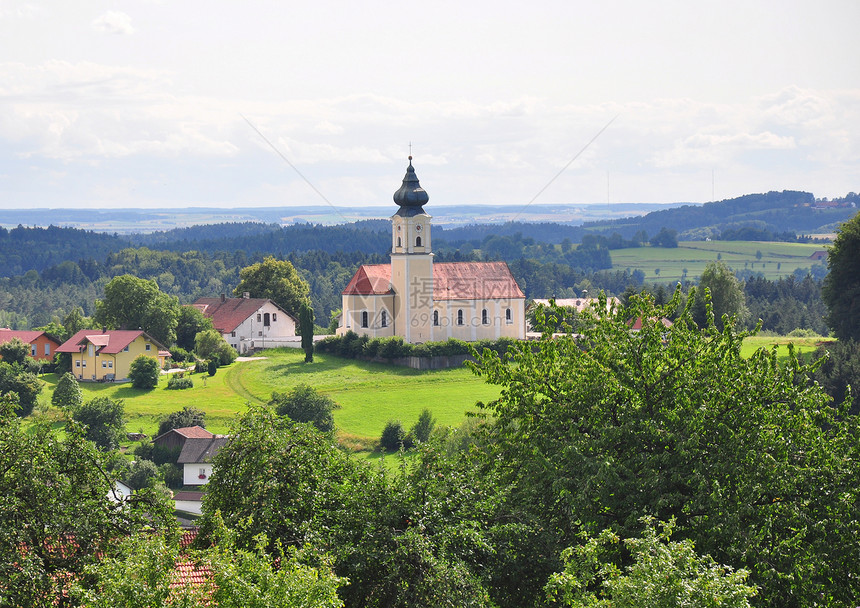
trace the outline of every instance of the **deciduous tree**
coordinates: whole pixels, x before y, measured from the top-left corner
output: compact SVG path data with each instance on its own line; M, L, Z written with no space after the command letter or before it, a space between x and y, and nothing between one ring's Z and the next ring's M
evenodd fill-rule
M86 402L72 412L72 417L85 427L84 436L103 450L112 450L118 448L124 434L124 405L122 400L113 400L107 397L97 397Z
M332 412L340 407L331 397L321 394L307 384L299 384L287 393L273 393L269 404L274 407L277 414L281 416L286 416L297 422L311 422L319 431L326 432L334 430L334 422Z
M16 364L23 365L26 359L30 354L31 350L30 346L18 338L14 338L6 342L0 344L0 359L9 364Z
M186 406L181 410L172 412L160 422L157 434L159 436L175 428L182 428L194 426L199 426L205 429L205 412L192 406Z
M693 311L694 318L700 327L705 327L709 324L706 292L710 292L710 301L715 323L719 329L723 326L723 316L735 317L739 324L743 323L748 313L745 304L745 296L743 287L730 268L724 262L712 262L707 265L701 276L696 290Z
M822 289L822 297L829 310L827 321L829 326L840 340L852 339L860 341L860 212L850 220L842 225L828 255L829 274L825 277Z
M505 508L514 517L535 520L534 529L548 530L539 546L523 545L523 559L537 579L547 566L548 545L574 546L579 533L611 528L624 537L639 535L642 515L677 520L679 536L694 540L699 551L712 555L719 563L750 570L750 583L760 587L763 606L799 606L848 603L860 594L860 563L854 542L860 532L857 418L831 408L823 390L808 381L812 368L801 365L793 355L782 365L773 351L761 350L746 360L739 354L743 334L711 324L701 331L693 321L689 306L679 311L680 291L667 307L657 307L647 298L632 296L630 308L612 311L597 307L593 320L582 314L581 337L563 336L515 346L505 359L486 350L474 370L503 388L499 399L484 406L495 422L486 441L488 462L514 488ZM632 319L643 318L643 329L633 332L627 323ZM677 314L674 326L667 328L659 319Z
M95 323L117 329L142 329L165 346L173 344L176 339L176 330L180 309L177 297L162 293L155 281L143 279L127 274L114 278L105 285L104 299L95 301L96 311L93 319Z
M255 298L266 298L270 299L294 317L298 318L302 304L310 305L309 294L309 285L299 274L290 261L279 260L272 256L267 256L264 261L244 268L240 270L240 283L234 290L234 295L241 296L245 291Z
M198 333L205 330L215 330L211 320L207 318L200 310L192 306L180 306L180 311L177 322L176 335L176 344L185 350L192 351L195 347L195 338Z

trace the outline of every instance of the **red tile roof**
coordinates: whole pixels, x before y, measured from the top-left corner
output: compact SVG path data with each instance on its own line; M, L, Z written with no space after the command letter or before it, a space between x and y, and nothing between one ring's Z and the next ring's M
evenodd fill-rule
M214 434L202 427L195 425L196 426L178 428L172 429L164 433L153 439L155 441L171 433L177 434L187 439L190 438L210 438L214 437Z
M266 302L271 302L283 314L298 322L295 318L269 299L258 298L204 298L200 298L194 302L193 306L201 311L207 317L211 319L216 330L222 334L232 332L240 325L259 310Z
M510 298L525 298L524 294L519 287L505 262L452 262L433 264L434 300L460 300ZM342 293L346 295L380 295L393 293L390 286L391 278L391 264L378 264L376 265L362 265Z
M28 330L15 330L0 328L0 344L8 342L15 338L21 339L20 340L25 343L30 344L46 333L44 331ZM46 336L53 341L50 337Z
M56 352L74 353L83 351L88 343L95 345L102 354L116 354L120 352L137 338L142 335L160 349L165 348L142 330L110 330L104 331L89 329L85 329L78 332L58 348Z
M511 273L506 262L452 262L434 264L433 268L434 288L434 300L460 300L514 298L525 298L524 294Z
M364 265L360 266L347 286L342 293L344 295L381 295L394 293L391 287L391 268L390 264L376 264L374 265Z

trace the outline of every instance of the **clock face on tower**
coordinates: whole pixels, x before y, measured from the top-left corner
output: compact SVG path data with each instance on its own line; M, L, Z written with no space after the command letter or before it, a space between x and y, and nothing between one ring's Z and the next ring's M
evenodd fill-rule
M422 225L418 224L417 226L416 224L416 231L420 232L422 229Z

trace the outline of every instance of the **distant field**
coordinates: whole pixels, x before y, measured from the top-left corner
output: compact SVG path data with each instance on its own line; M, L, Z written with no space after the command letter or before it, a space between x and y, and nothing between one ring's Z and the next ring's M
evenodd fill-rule
M822 263L808 259L814 252L824 250L825 246L821 244L739 241L680 241L678 248L643 247L610 251L614 269L642 270L645 275L646 282L673 283L684 279L693 280L700 276L706 265L719 259L736 271L746 269L761 273L770 280L792 274L796 268L809 269L812 265Z
M777 354L779 358L784 358L788 356L788 345L793 343L796 353L810 353L814 351L822 344L826 342L833 342L832 338L817 337L813 338L798 338L782 336L753 336L745 339L741 348L741 355L746 358L751 356L754 352L760 348L770 349L774 346L777 346Z

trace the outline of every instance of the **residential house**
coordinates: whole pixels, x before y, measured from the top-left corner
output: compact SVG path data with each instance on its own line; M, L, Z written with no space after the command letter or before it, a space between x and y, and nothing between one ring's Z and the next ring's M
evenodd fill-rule
M242 298L228 298L223 294L218 298L199 298L193 305L212 321L215 328L234 349L241 354L258 349L282 346L300 346L300 341L296 336L297 320L270 299L250 298L246 292Z
M189 439L210 439L215 435L202 427L195 425L196 426L178 428L172 429L154 438L152 441L155 450L161 451L165 455L167 460L175 461L181 452L185 442ZM167 457L167 453L173 453L173 457Z
M468 341L506 337L524 339L526 330L525 319L525 297L505 262L464 262L434 263L431 245L431 218L423 208L430 196L421 187L410 158L402 186L394 194L394 201L399 208L392 217L391 263L360 266L342 294L342 316L337 335L352 331L372 338L398 336L410 343L445 340L452 338Z
M91 381L100 381L127 380L131 362L140 355L149 356L157 360L160 368L171 355L162 345L141 330L98 330L86 329L78 332L56 350L60 353L69 353L71 357L72 373L80 380Z
M0 328L0 344L5 343L17 338L26 344L30 344L30 356L38 361L47 362L53 361L54 356L61 343L42 331L32 330L13 330Z
M184 486L202 485L207 484L212 473L212 461L217 453L228 441L229 437L224 435L215 435L209 438L186 438L176 464L183 466L183 482Z

